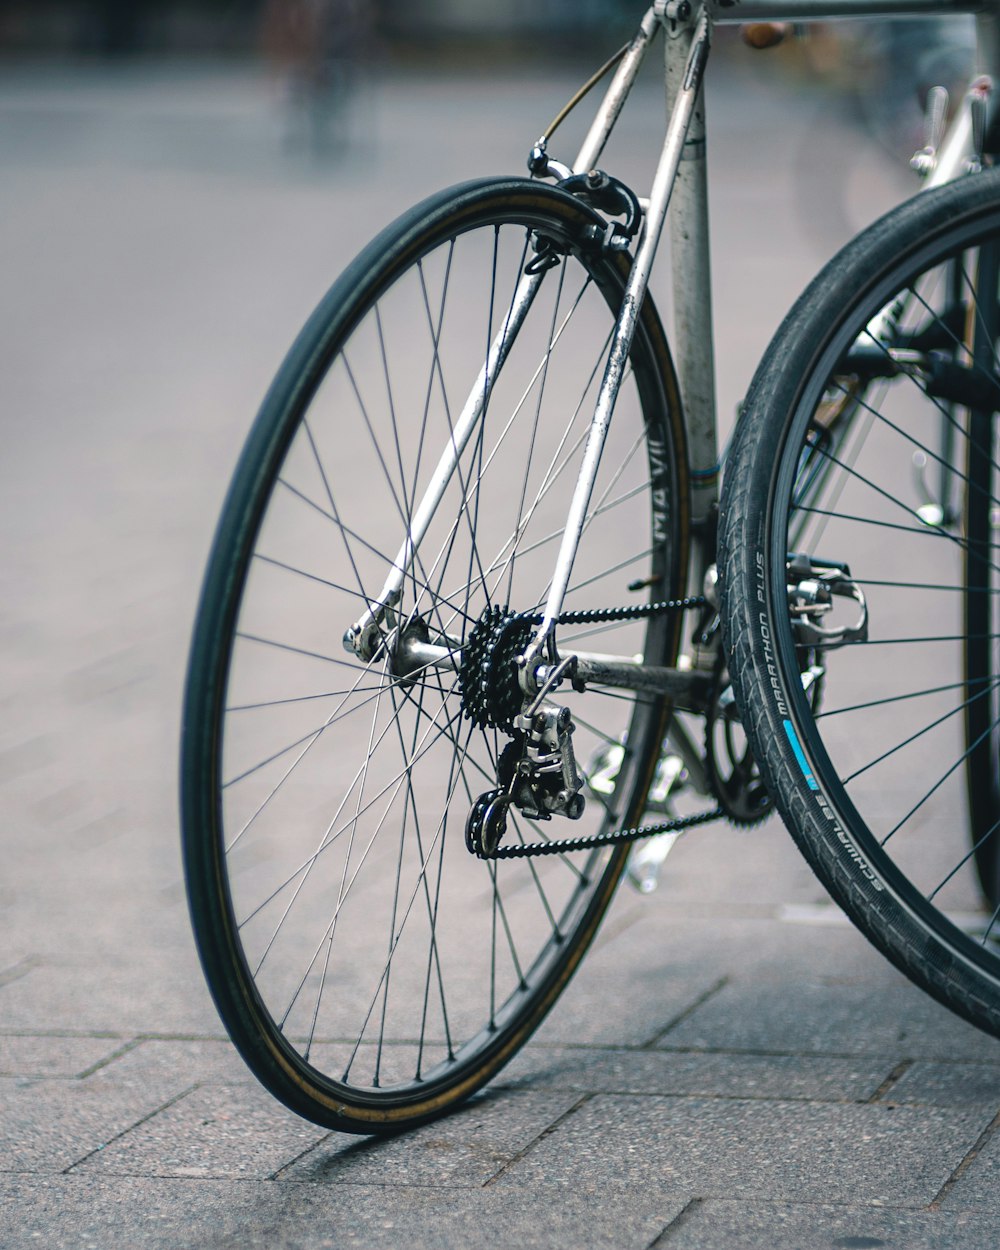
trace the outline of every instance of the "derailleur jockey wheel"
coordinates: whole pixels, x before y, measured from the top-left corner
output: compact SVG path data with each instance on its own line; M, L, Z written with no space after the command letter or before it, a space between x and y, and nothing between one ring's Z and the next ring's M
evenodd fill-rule
M501 753L497 765L497 772L500 788L490 790L479 796L474 803L467 819L465 832L466 848L480 859L494 856L506 831L507 823L507 812L513 801L510 790L518 762L523 755L524 735L518 731Z

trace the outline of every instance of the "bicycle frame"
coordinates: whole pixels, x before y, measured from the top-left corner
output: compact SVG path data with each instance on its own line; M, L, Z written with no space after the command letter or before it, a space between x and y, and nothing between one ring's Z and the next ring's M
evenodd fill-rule
M541 623L520 662L526 696L548 688L560 667L553 637L587 515L599 463L654 259L670 208L675 323L672 339L688 441L692 531L688 584L692 594L699 594L714 560L714 524L720 468L716 429L703 81L714 25L763 21L807 21L852 17L892 17L975 13L977 25L977 75L1000 76L1000 3L971 0L730 0L713 0L693 5L687 0L658 0L647 11L620 62L570 172L582 175L596 166L656 34L664 32L668 125L644 213L643 227L614 334ZM378 597L346 633L344 646L369 660L380 638L379 625L397 601L416 550L488 402L494 379L510 350L542 280L542 273L523 275L505 325L498 333ZM714 665L717 642L707 655L688 657L680 669L654 669L620 657L577 655L587 682L658 692L698 708L706 669ZM940 144L927 186L939 185L966 171L973 151L973 94L978 89L991 115L995 99L985 81L974 82ZM407 640L402 665L413 669L430 664L458 667L461 657L453 646ZM551 161L552 176L565 177L567 167Z

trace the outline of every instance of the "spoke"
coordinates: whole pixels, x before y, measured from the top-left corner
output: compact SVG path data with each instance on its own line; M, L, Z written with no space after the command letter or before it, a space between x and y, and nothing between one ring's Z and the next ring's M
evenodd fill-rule
M587 789L589 799L597 802L603 809L606 817L612 822L617 821L617 814L613 808L609 797L590 788L590 771L578 763L577 767ZM580 718L575 717L576 723L594 731L592 727ZM618 775L620 778L622 768L628 758L628 751L623 755L622 764L619 769ZM619 745L617 739L607 738L610 744Z
M393 563L393 559L362 536L340 519L338 514L331 513L313 500L301 490L283 478L278 478L277 482L294 496L302 501L339 529L343 533L345 539L350 538L370 552L389 568ZM371 606L372 601L361 591L361 597Z
M961 266L961 275L972 301L977 327L980 333L980 342L984 345L994 341L995 330L988 326L981 312L978 285L972 281L966 268L963 256L963 262ZM979 369L988 377L991 382L995 382L996 378L986 371L975 357L975 353L971 353L973 366ZM990 349L990 362L995 376L997 363L996 346ZM997 294L995 286L988 296L995 301ZM981 260L982 253L980 248L979 256ZM994 282L996 277L994 272Z
M228 856L237 844L273 799L315 744L321 736L318 732L304 747L282 776L242 826L234 837L225 847L225 852ZM336 715L343 702L330 714L331 718Z
M362 665L356 661L346 660L292 645L239 630L234 636L242 640L252 642L309 658L316 659L355 671L367 674L371 670L366 666Z
M252 775L306 742L311 742L344 717L353 714L362 707L377 699L384 689L380 689L341 715L334 713L322 724L238 774L221 783L220 789L225 790Z
M374 428L345 348L341 353L341 358L359 408L373 448L394 505L403 526L404 533L408 535L411 531L411 517L404 501L401 501ZM420 567L423 583L428 583L418 549L414 546L411 553L411 564L409 572L416 581L416 566ZM390 417L392 421L397 447L398 437L394 409L391 402L391 388L390 390ZM388 366L385 360L384 343L380 342L386 374L388 380ZM376 303L376 323L380 326L380 313ZM395 563L391 558L387 563L390 568ZM401 484L405 494L405 479Z
M927 895L927 901L931 902L935 897L955 876L961 869L1000 829L1000 819L983 835L979 838L969 850L933 891Z
M432 314L422 258L418 263L419 281L433 349L433 356L428 377L421 422L421 432L411 480L409 495L411 506L416 497L416 489L423 456L425 435L427 431L435 376L444 392L444 385L440 359L440 342L456 240L452 239L449 244L436 323Z
M902 694L885 697L840 708L814 713L813 717L816 721L838 715L864 710L917 698L964 689L969 686L991 680L990 678L980 678L973 682L958 682L924 689Z
M920 644L926 643L979 641L986 640L995 641L1000 635L993 633L982 633L978 634L969 634L918 636L883 639L872 639L858 640L847 643L837 641L809 643L811 648L817 650L825 650L841 648L845 651L875 646Z
M632 752L626 743L622 742L619 737L611 734L595 725L589 720L581 716L575 708L572 714L574 722L588 731L608 745L621 746L624 752L623 761L631 756ZM598 798L610 816L615 816L609 801L601 794ZM641 705L643 701L640 696L635 699L636 705Z
M587 693L607 699L620 701L630 705L644 702L652 706L656 701L655 697L645 696L639 692L626 692L618 688L610 687L603 687L596 684L588 684Z
M967 440L970 436L966 428L957 421L947 405L931 394L915 374L901 371L893 376L901 376L909 380L921 395L928 400L946 422ZM912 286L909 291L951 339L956 348L963 354L967 355L967 348L953 333L940 317L934 312L919 293ZM866 329L868 336L879 350L890 360L895 368L897 364L888 347L876 338ZM981 373L991 382L995 382L988 372L970 358L968 364L970 368ZM1000 472L1000 465L991 459L990 463ZM951 464L945 464L953 472L957 472Z
M389 933L389 954L382 992L382 1005L376 1051L375 1067L372 1084L377 1087L380 1082L381 1063L392 968L392 936L395 930L403 865L404 850L406 843L408 813L412 811L419 845L419 820L413 800L412 771L406 766L407 752L399 724L398 711L393 700L395 714L393 720L399 742L404 767L405 789L402 817L400 823ZM426 877L423 881L426 896Z
M991 920L985 930L980 944L985 947L990 935L1000 920L1000 904L993 913Z
M532 857L527 857L527 863L537 895L544 911L550 927L553 940L557 943L561 943L564 937L558 919L555 915L549 902L547 895ZM519 827L515 826L519 838L523 841ZM583 875L579 873L579 880L584 881ZM566 858L560 855L560 859Z
M583 580L574 582L567 590L567 598L571 594L575 594L583 589L592 585L626 569L638 561L644 561L654 553L651 547L636 553L627 558ZM608 626L599 626L598 628L588 632L603 632ZM622 624L626 622L611 622L610 624Z
M993 733L996 727L996 722L978 737L958 758L955 762L881 841L880 845L884 847L897 831L919 810L956 770L971 755L975 749Z
M367 751L361 769L357 806L351 828L345 864L345 875L353 846L368 770L372 756L379 706L377 701L373 711ZM255 971L259 973L293 906L309 878L317 861L318 855L312 861L290 897L267 945L261 955ZM323 945L321 940L278 1026L283 1029ZM331 941L339 912L338 906L329 930ZM316 1007L317 1014L319 1007L319 996Z
M448 814L447 809L443 815L444 827L443 835L440 839L436 882L433 905L428 900L429 910L430 937L417 1060L417 1079L421 1075L426 1033L432 971L436 973L447 1052L449 1060L454 1060L454 1049L448 1015L443 973L437 941L437 926L440 904ZM446 792L453 793L455 786L456 763L461 758L467 758L473 731L470 724L464 747L460 749L457 744L450 757ZM418 829L418 854L422 859L423 851Z
M358 591L312 573L277 559L267 556L255 551L253 555L253 559L317 583L362 601L367 606L371 606L371 601L368 596ZM333 520L324 510L323 515Z
M454 533L470 506L478 506L480 491L479 485L507 438L541 374L545 361L544 357L542 362L538 365L480 469L479 479L470 490L468 498L463 499L460 512L442 549L449 551L454 540ZM520 523L520 534L525 531L536 509L560 476L586 438L587 430L583 430L554 473L552 471L564 449L569 433L581 410L590 383L566 426L565 431L551 459L540 487L530 508ZM483 584L488 600L492 600L504 577L510 560L517 554L526 555L525 549L518 550L519 531L515 530L501 546L489 567L483 573ZM575 304L567 314L560 328L560 337L568 324L576 308ZM469 582L450 593L449 599L470 589ZM486 588L485 577L497 573L492 588ZM596 365L589 382L596 376ZM440 559L440 555L432 567L436 567ZM609 333L605 346L611 337ZM503 552L509 552L505 559Z
M243 927L257 915L304 872L308 871L323 853L336 843L351 826L350 821L334 831L349 798L360 778L364 763L356 771L317 849L247 915L239 923L239 928ZM408 770L413 768L434 745L437 738L428 743L427 738L435 727L437 719L445 705L431 718L421 743L421 749L401 772L387 782L383 787L357 815L358 819L365 814L382 798L391 791L387 812L400 788ZM448 723L460 721L460 713L456 712ZM447 731L438 726L438 738ZM382 737L389 731L387 725ZM374 747L381 744L381 737Z
M409 899L394 940L391 945L388 958L383 968L360 1029L359 1035L346 1067L344 1077L346 1079L365 1034L372 1013L377 1003L383 982L403 932L431 856L443 833L445 818L442 816L427 854L422 859L419 869L417 882ZM453 791L447 794L444 806L445 813L449 809L454 795Z
M920 514L863 475L856 469L845 464L816 445L815 450L822 455L841 467L848 474L863 484L897 508L906 513L916 521L921 522ZM933 531L942 537L946 538L963 550L970 550L969 544L950 532L938 529ZM1000 566L986 561L991 569L1000 572ZM972 545L977 548L979 544Z
M361 394L360 387L345 349L341 358L368 434L370 442L396 510L405 527L408 521L407 511L400 499L397 488L384 455L367 407ZM385 361L384 343L380 342L383 365L383 376L387 378L387 365ZM390 419L395 430L395 416L391 404L391 389L390 391ZM377 303L375 307L376 324L380 326L380 316Z
M366 605L371 608L371 603L363 593L363 582L355 561L353 552L348 541L346 530L341 521L339 511L333 496L324 466L316 445L308 419L304 417L302 424L329 502L331 511L342 538L345 551L362 598L366 599Z
M515 534L521 531L520 523L527 494L530 473L541 415L549 369L555 341L557 324L567 268L565 263L559 266L559 278L554 302L547 346L543 358L543 366L538 387L534 416L531 424L520 494L515 512ZM508 586L506 599L508 603L512 601L514 571L516 562L513 553L508 565L507 581ZM576 303L577 305L590 283L589 273Z
M516 529L499 550L497 558L509 548L509 553L500 569L500 575L496 584L503 578L510 563L518 556L522 557L540 545L537 541L529 548L521 548L521 540L535 512L566 469L573 463L578 451L585 443L590 431L590 422L585 424L573 442L568 446L571 432L575 426L602 364L613 334L613 327L609 332L586 381L578 403L564 429L558 444L551 457L531 505ZM628 370L622 380L622 386L629 375ZM496 568L496 558L490 572ZM539 601L546 597L543 593Z
M993 502L997 502L996 497L944 459L925 444L907 432L879 411L869 405L862 399L856 398L855 402L862 408L897 434L900 438L908 442L922 453L948 469L951 474L956 480L974 488ZM849 393L839 383L835 383L836 388L842 390L845 395Z
M963 593L961 594L980 593L993 595L1000 594L1000 587L971 587L967 586L920 582L883 580L859 577L852 574L851 580L858 585L867 586L879 586L892 588L926 590Z
M500 861L487 861L493 889L494 907L494 917L499 916L517 979L519 990L523 991L528 987L518 954L498 884ZM491 1010L490 1025L495 1028L495 1003L494 999L495 979L491 989Z
M834 440L836 427L842 424L846 427L839 435L838 448L846 449L845 462L852 466L858 459L864 447L874 419L869 415L861 421L859 426L856 421L856 402L852 396L850 403L850 418L844 415L847 405L829 433L830 440ZM824 490L832 473L832 465L828 462L822 471L805 460L800 466L793 488L793 504L807 496L815 498ZM827 501L830 508L835 508L847 486L847 477L843 476L833 486ZM827 524L826 520L820 520L817 525L813 541L817 543L822 540ZM811 449L815 444L806 442ZM799 542L799 534L794 541Z
M959 546L964 545L952 535L937 527L929 526L922 522L919 526L908 526L862 516L801 505L793 505L792 511L811 513L831 518L898 531L907 534L932 538L947 538L952 541L957 541ZM1000 550L1000 543L991 543L985 544L977 542L976 547L985 547L991 550Z
M384 333L380 304L376 302L373 310L382 365L382 370L388 404L388 414L392 429L403 506L400 510L403 516L408 518L412 515L411 502L406 490L406 475L403 465L401 448L399 442L399 432Z
M304 695L237 705L227 705L224 710L226 714L255 710L268 709L280 706L292 705L335 697L340 697L353 693L377 694L388 688L387 686L357 686L352 688L333 690Z
M843 784L848 785L862 774L912 743L996 689L1000 683L1000 679L994 681L987 689L980 691L957 705L905 739L844 779Z
M919 293L910 287L911 292L932 318L945 332L960 354L964 356L967 364L974 372L978 372L990 382L995 384L996 380L980 363L973 358L967 345L961 341L945 323L930 307ZM950 411L920 385L915 376L912 380L919 390L929 398L945 419L968 440L969 433L960 423L956 422ZM982 330L989 337L989 332L983 325L976 296L963 266L962 275L972 294L976 317ZM1000 465L991 459L992 466L1000 473ZM881 349L885 351L884 345L878 344Z

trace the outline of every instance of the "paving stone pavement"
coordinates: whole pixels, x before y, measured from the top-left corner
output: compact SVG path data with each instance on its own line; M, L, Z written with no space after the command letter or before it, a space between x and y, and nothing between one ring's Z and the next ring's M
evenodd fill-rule
M0 458L0 848L0 1247L386 1247L703 1248L992 1247L1000 1243L1000 1046L927 1000L882 961L829 904L775 821L748 833L714 826L679 842L655 895L621 892L592 953L550 1019L493 1085L448 1119L386 1141L333 1135L288 1113L255 1085L223 1034L201 977L189 930L179 861L175 783L180 693L190 621L216 512L248 421L290 337L329 280L379 226L426 192L479 172L519 170L526 147L578 79L574 72L384 72L359 106L351 148L325 163L294 146L272 84L250 70L214 66L97 70L14 66L0 85L3 454ZM731 47L714 67L710 104L721 406L730 414L779 316L823 260L854 231L909 189L908 177L865 139L839 98ZM661 112L653 80L644 85L618 160L627 177L647 164Z

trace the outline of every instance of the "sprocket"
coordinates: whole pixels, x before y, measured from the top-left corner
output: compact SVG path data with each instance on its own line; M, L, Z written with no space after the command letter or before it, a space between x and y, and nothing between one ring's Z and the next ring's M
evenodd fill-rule
M464 713L478 728L496 728L507 734L513 734L515 730L514 720L521 712L524 696L518 680L516 659L527 647L535 628L534 617L513 613L505 606L493 605L486 608L463 644L459 683L462 696Z

